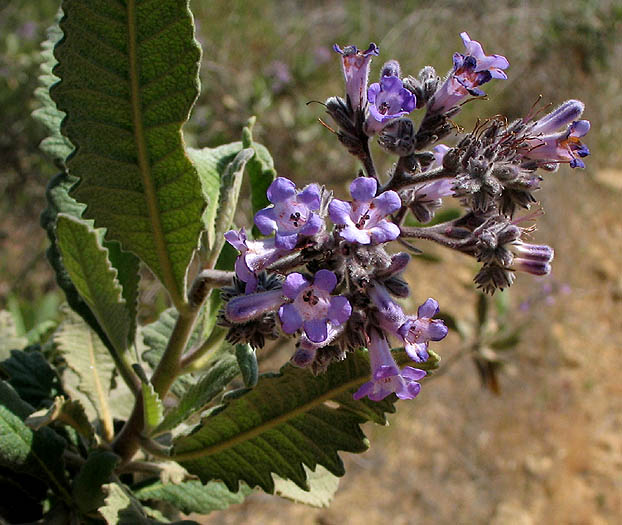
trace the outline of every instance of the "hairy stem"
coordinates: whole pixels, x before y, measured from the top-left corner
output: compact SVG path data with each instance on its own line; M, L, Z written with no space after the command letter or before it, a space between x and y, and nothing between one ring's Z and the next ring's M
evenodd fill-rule
M378 193L389 190L396 191L403 188L414 185L446 178L453 177L453 174L441 167L425 171L414 175L410 174L400 166L400 162L405 157L401 158L396 167L395 174L391 179Z

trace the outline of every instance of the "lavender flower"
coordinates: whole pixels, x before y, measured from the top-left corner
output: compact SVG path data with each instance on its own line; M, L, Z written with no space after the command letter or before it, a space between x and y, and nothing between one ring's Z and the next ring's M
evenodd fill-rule
M554 250L550 247L546 245L537 245L525 243L519 240L514 242L510 249L516 254L511 265L517 270L539 276L548 275L551 271L551 263L554 257Z
M442 320L432 318L439 313L439 306L437 301L429 297L418 309L417 316L409 316L404 324L399 328L398 332L405 342L405 349L410 357L417 362L421 362L427 360L429 356L427 350L429 341L440 341L447 335L448 329Z
M372 135L382 130L387 124L396 119L406 115L415 109L416 103L415 97L410 91L403 87L402 81L396 76L390 75L388 76L382 76L379 83L375 83L370 86L368 90L369 110L369 116L365 123L365 130L368 135ZM386 72L395 72L395 68L389 68L385 65Z
M275 246L280 249L291 250L295 248L300 236L311 236L319 232L323 225L323 220L316 212L320 207L320 187L316 184L310 184L301 191L297 191L294 183L285 177L277 177L271 184L267 191L268 200L274 204L257 212L255 216L255 224L264 235L268 235L276 230Z
M367 103L367 87L371 58L379 54L379 49L374 43L370 43L368 49L360 52L356 46L349 45L342 49L336 44L332 48L342 55L342 63L346 86L346 91L347 97L351 106L355 111L365 107Z
M261 271L284 255L284 250L275 247L275 238L249 241L243 227L240 231L230 230L224 234L225 239L235 248L240 252L235 264L235 271L238 278L246 284L246 293L251 293L255 291L257 287L257 273Z
M590 130L590 123L586 120L579 120L571 123L564 132L528 139L527 142L530 146L528 150L522 153L523 157L530 160L536 160L546 164L568 162L572 168L580 167L585 168L584 162L580 159L589 155L591 151L579 140ZM559 119L552 119L539 127L537 122L534 129L543 132L550 129Z
M384 218L398 210L402 206L401 201L397 193L393 191L386 191L376 197L377 183L375 179L367 177L359 177L350 184L350 192L354 200L352 203L334 199L329 203L329 216L336 225L345 226L340 231L340 236L349 242L368 245L383 243L396 239L400 233L400 227Z
M456 105L467 95L482 96L486 94L478 87L494 78L501 79L507 79L506 75L502 70L510 66L506 58L500 55L485 55L479 42L470 39L468 33L464 32L460 34L466 49L466 54L455 53L453 57L453 68L446 80L433 97L430 103L430 110L435 113L444 113Z
M419 394L421 386L417 381L426 375L426 371L407 366L401 371L394 360L386 338L377 331L372 329L370 336L369 354L372 376L371 380L361 386L353 396L357 400L367 396L370 400L379 401L394 392L399 399L412 399Z
M262 292L252 293L232 298L228 301L224 310L225 317L230 321L236 323L244 323L257 318L267 312L274 311L282 305L283 301L283 291L279 289Z
M283 284L283 295L294 302L283 304L279 310L279 314L284 332L291 334L302 328L310 341L314 343L323 343L328 339L329 322L336 327L347 321L352 313L352 308L347 298L343 296L330 296L337 284L337 278L335 274L328 270L323 269L316 272L313 283L300 273L290 273Z

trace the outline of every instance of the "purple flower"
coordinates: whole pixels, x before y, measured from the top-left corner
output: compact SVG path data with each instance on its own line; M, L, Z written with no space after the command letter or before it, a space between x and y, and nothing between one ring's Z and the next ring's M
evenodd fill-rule
M342 49L336 43L332 48L342 55L342 63L346 86L346 93L349 100L350 104L354 110L360 109L365 107L367 102L367 87L371 58L379 54L379 48L372 42L366 51L359 51L357 47L349 45Z
M235 271L238 278L246 284L246 294L254 292L257 286L257 273L261 271L284 255L284 251L276 247L274 238L248 241L244 227L238 231L230 230L224 234L225 239L235 248L240 252L235 264Z
M417 381L426 375L426 371L407 366L401 371L394 360L386 338L373 329L370 335L369 354L372 376L371 380L361 386L353 396L357 400L367 396L370 400L379 401L394 392L399 399L412 399L418 395L421 387Z
M384 331L400 339L410 358L417 362L422 362L428 359L427 347L429 341L439 341L447 335L448 329L442 320L432 319L439 312L438 303L434 299L430 298L419 307L417 316L409 316L405 315L400 305L392 299L384 286L377 284L369 289L369 295L378 310L379 316L379 324Z
M447 335L448 329L442 320L432 318L439 313L439 306L436 300L429 298L418 308L417 317L409 316L404 324L399 328L398 332L405 342L405 349L410 357L417 362L425 361L428 357L428 352L427 350L429 341L440 341Z
M550 247L546 245L536 245L517 240L512 244L511 249L515 255L511 265L517 270L539 276L548 275L551 271L551 263L554 257L554 250Z
M235 297L228 302L224 310L226 318L233 323L244 323L256 318L270 311L274 311L281 306L284 300L282 290L278 289L263 292L253 293L241 296Z
M348 299L344 296L330 296L337 284L337 278L335 274L328 270L323 269L316 272L313 283L300 273L290 273L283 284L283 295L294 302L282 304L279 310L279 315L284 333L291 334L302 328L305 334L312 343L322 343L327 341L329 333L329 322L336 327L347 321L351 315L352 309Z
M416 103L415 97L410 91L403 87L402 81L396 76L384 76L380 79L380 83L371 84L368 90L369 110L369 116L366 121L365 126L365 130L368 135L372 135L382 130L387 124L396 119L406 115L415 109Z
M453 57L453 69L443 84L431 99L430 110L436 113L444 113L456 105L467 95L482 96L486 94L478 87L494 78L501 79L507 79L506 75L502 70L510 66L506 58L500 55L485 55L479 42L470 39L468 33L464 32L460 34L466 49L466 54L455 53Z
M400 230L397 225L385 219L385 217L401 208L401 201L397 193L393 191L386 191L376 197L377 183L375 179L367 177L359 177L350 184L350 192L354 200L352 203L334 199L329 203L329 214L332 221L337 225L345 227L340 232L341 237L349 242L361 244L378 244L394 240L399 236Z
M589 149L581 143L580 138L584 136L590 129L590 123L586 120L578 120L571 123L565 131L553 134L540 136L526 140L530 148L523 152L522 156L526 159L539 161L545 164L552 163L559 163L568 162L572 168L580 167L585 169L585 165L581 158L588 156L590 153ZM541 132L547 132L561 119L555 118L549 120L543 124L536 123L534 129Z
M255 223L263 235L268 235L276 230L275 246L280 249L291 250L295 248L300 236L311 236L319 232L323 225L323 219L315 211L320 209L320 187L316 184L310 184L301 191L297 191L295 184L287 178L277 177L268 188L267 195L273 206L264 208L255 214Z

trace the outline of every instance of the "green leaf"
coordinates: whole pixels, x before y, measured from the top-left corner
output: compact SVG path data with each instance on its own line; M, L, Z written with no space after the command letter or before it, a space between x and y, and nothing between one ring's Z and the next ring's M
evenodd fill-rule
M163 408L162 403L157 393L154 389L152 384L143 381L141 384L142 388L145 429L146 434L148 434L162 422L163 416Z
M198 243L202 225L201 217L205 204L197 172L184 151L181 129L198 94L200 49L193 36L194 28L187 1L163 0L155 2L100 0L95 9L89 0L65 0L63 4L64 16L59 24L65 36L54 49L58 63L53 72L62 80L53 86L51 94L59 109L67 114L62 127L63 132L77 148L67 162L68 171L81 180L73 192L74 197L87 205L85 216L95 221L95 226L107 228L107 239L119 241L123 249L137 254L161 281L179 308L186 303L186 271Z
M102 490L102 486L109 481L112 474L120 459L117 455L109 451L98 449L91 452L75 478L72 487L72 492L73 498L80 510L84 513L90 513L96 510L103 505L105 496Z
M310 471L305 465L305 469L310 490L308 491L303 490L294 483L288 480L284 480L275 475L275 494L293 501L315 507L320 508L328 507L332 501L339 485L339 478L335 476L321 466L318 466L315 471Z
M15 471L28 473L50 483L54 490L60 494L66 501L70 501L65 477L62 457L65 447L65 441L51 429L45 428L34 431L24 424L23 420L33 411L32 407L23 401L12 387L4 381L0 381L0 465L7 467Z
M63 172L55 176L50 182L46 191L47 207L43 212L40 219L41 225L47 232L50 243L46 255L56 275L56 281L65 293L69 306L82 317L112 352L115 348L86 302L80 295L63 264L56 237L56 218L61 213L69 215L75 218L79 218L85 209L84 205L78 202L69 195L69 191L76 183L78 179ZM103 245L108 248L111 262L118 272L117 278L123 288L123 296L126 300L126 306L130 320L130 334L134 333L135 313L136 304L138 293L138 268L139 260L131 253L121 252L116 242L110 242Z
M77 391L72 393L72 397L82 400L90 419L97 417L102 421L105 431L112 432L112 417L109 407L108 399L115 367L112 358L104 345L96 334L78 317L70 314L61 325L54 338L60 352L66 361L69 368L76 377ZM71 387L71 381L65 381L66 388Z
M270 205L266 193L269 186L276 177L276 173L273 160L268 150L262 145L254 142L252 136L252 131L255 121L255 117L252 117L243 131L243 135L242 144L244 148L253 148L255 152L255 156L249 161L247 168L250 189L252 209L252 219L255 213L266 206ZM254 225L253 230L253 235L260 235L258 229Z
M56 421L63 423L72 427L90 442L94 437L94 429L90 424L83 405L78 400L70 400L66 399L62 396L58 396L54 399L54 403L47 409L43 409L33 413L25 420L25 424L31 428L37 430Z
M157 429L155 433L161 433L172 429L195 413L201 410L221 392L225 387L239 372L235 357L225 353L194 385L190 386L186 393L181 398L178 405L167 414L162 422Z
M50 401L61 392L61 386L57 375L44 356L37 348L31 348L30 351L12 350L10 358L0 363L0 368L8 377L8 381L22 399L37 409L46 401Z
M495 350L500 351L508 350L513 348L520 342L521 338L521 328L515 330L508 334L501 336L499 336L491 341L488 345Z
M145 510L140 503L128 490L118 483L112 483L101 486L107 495L105 499L105 504L98 509L108 525L156 525L163 522L149 518ZM198 525L197 522L186 520L175 522L175 525Z
M189 481L178 484L165 484L158 480L141 486L133 490L133 494L141 501L155 500L169 503L186 514L194 513L207 514L215 510L225 510L229 505L242 503L252 490L245 485L241 485L238 492L230 492L223 482L215 481L210 482L205 485L198 481Z
M273 472L284 479L289 479L305 490L309 489L304 464L313 470L320 464L337 477L343 475L345 469L337 451L361 452L367 449L368 443L359 425L369 419L386 423L384 413L394 411L395 395L376 403L363 400L342 404L342 395L351 394L364 382L369 379L369 365L367 352L360 351L350 354L346 360L332 364L323 375L313 376L311 372L288 365L284 366L279 374L262 374L255 388L228 399L228 403L219 410L212 411L193 432L174 441L173 458L204 482L219 478L234 492L242 480L251 487L259 486L267 492L274 492ZM428 362L416 364L418 368L429 369L437 366L436 356L432 354ZM402 352L396 354L402 364L407 360ZM327 406L326 401L333 401L337 406ZM375 414L369 417L369 410Z
M130 329L132 323L126 301L123 297L123 291L117 279L117 271L112 267L108 257L108 250L102 246L102 231L93 229L85 222L64 214L58 215L56 232L59 247L66 270L79 293L85 301L117 351L121 353L127 350L128 346L133 339Z
M40 104L39 108L32 112L32 116L46 128L48 136L42 140L39 146L57 165L64 166L65 160L74 149L71 143L61 132L61 123L65 115L62 111L59 111L49 92L50 87L60 79L52 72L57 63L53 53L53 48L61 39L63 34L58 25L54 24L48 31L48 38L42 45L39 87L35 91L35 96Z
M248 344L236 344L235 353L239 368L242 375L242 378L246 387L253 387L257 384L258 378L258 371L259 371L256 353L254 349Z
M205 229L207 233L208 247L212 249L215 237L215 220L219 205L221 181L221 177L229 164L242 149L241 142L233 142L235 143L226 144L213 148L205 148L199 149L191 148L187 148L186 152L196 168L200 179L202 190L208 204L204 212L202 217Z
M9 311L4 310L0 310L0 361L9 358L11 350L24 348L28 343L27 338L23 336L18 335L16 325L12 315Z

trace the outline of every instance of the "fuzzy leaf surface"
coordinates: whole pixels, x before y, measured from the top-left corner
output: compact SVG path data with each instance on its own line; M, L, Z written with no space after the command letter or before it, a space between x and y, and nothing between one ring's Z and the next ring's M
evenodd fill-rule
M7 467L18 472L23 472L33 475L50 483L52 487L68 501L67 483L64 474L64 469L62 455L65 448L65 441L51 429L45 428L35 431L29 428L23 421L33 410L31 406L22 400L14 389L4 381L0 381L0 465Z
M361 408L352 409L352 404L340 405L340 397L346 393L350 395L363 383L369 379L369 364L366 352L359 351L349 355L347 360L332 364L323 375L314 376L307 370L285 365L279 374L265 374L261 376L255 388L230 398L226 405L213 411L190 433L174 441L173 458L204 482L220 478L231 491L236 491L241 480L251 487L259 486L266 492L273 493L275 488L272 472L282 478L291 480L304 490L309 490L305 465L314 471L319 464L336 476L344 475L344 467L338 451L361 452L368 448L368 442L359 425L369 419L386 424L385 413L394 411L395 395L373 404L360 400ZM432 359L416 365L427 370L436 366L436 361ZM337 403L336 407L326 405L327 400ZM373 417L363 415L369 411L373 412Z
M311 490L307 491L303 490L292 481L281 479L275 476L275 494L298 503L302 503L314 507L321 508L328 507L332 501L339 485L339 478L332 474L320 465L314 471L310 471L306 466L308 484Z
M32 429L37 430L56 421L61 422L72 427L84 437L90 441L93 437L94 432L93 428L90 424L84 408L79 401L66 399L62 396L57 396L54 400L53 404L47 409L43 409L32 414L26 419L25 423Z
M39 146L57 165L64 166L65 161L74 148L71 143L61 132L61 123L65 114L57 108L56 104L50 96L49 88L60 79L52 72L57 63L52 50L57 42L64 36L57 23L48 29L48 39L43 42L41 56L42 60L40 68L39 86L35 91L35 96L41 105L31 115L47 129L48 136L42 140Z
M72 487L72 493L74 500L82 512L89 513L94 511L104 504L105 495L102 490L102 485L109 482L114 469L121 459L115 454L107 450L96 449L91 452L75 478Z
M121 285L117 279L117 271L111 265L107 250L102 244L102 230L93 230L87 222L61 213L57 219L56 234L64 265L79 294L86 302L117 351L124 352L133 338L129 328L133 325Z
M241 503L253 491L245 485L241 485L239 492L230 492L223 482L213 481L204 485L199 481L188 481L178 484L165 484L158 480L133 490L133 495L142 501L154 500L159 501L166 501L186 514L194 513L207 514L215 510L223 510L233 504Z
M8 381L24 401L37 408L46 400L51 400L60 393L62 389L57 375L42 353L33 347L31 351L12 350L10 358L0 363L0 370L8 376Z
M77 380L75 396L82 401L90 419L97 417L104 422L112 422L108 399L115 367L111 356L99 337L79 318L75 315L69 315L61 325L54 338L60 352L66 361L69 368ZM65 385L69 388L71 382L67 380Z
M163 416L163 405L157 393L154 389L152 384L143 381L141 384L143 400L144 419L145 423L146 431L148 433L155 428L162 422Z
M62 127L63 132L77 148L67 162L67 169L81 181L71 194L86 205L85 217L95 221L95 227L107 227L107 238L119 241L123 249L137 254L161 281L177 306L185 304L187 267L198 244L202 224L201 217L205 204L197 172L184 151L181 129L198 94L198 66L200 50L194 38L194 27L187 1L165 0L154 2L147 0L99 0L96 4L88 0L64 0L63 6L64 15L60 23L65 38L54 48L58 63L53 72L62 80L51 89L51 94L59 109L67 114Z

